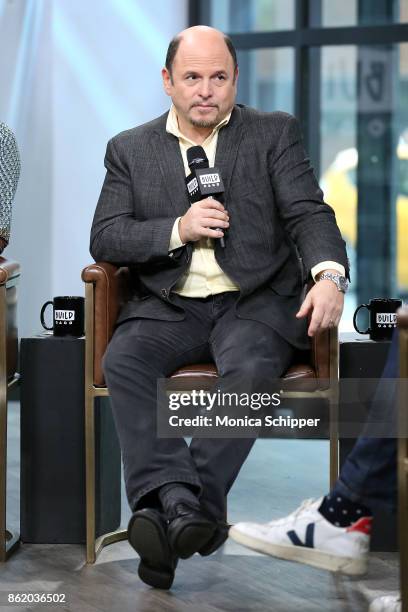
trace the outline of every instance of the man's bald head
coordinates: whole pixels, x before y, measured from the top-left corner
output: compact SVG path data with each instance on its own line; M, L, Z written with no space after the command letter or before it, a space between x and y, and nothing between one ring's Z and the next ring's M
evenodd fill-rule
M175 58L180 45L184 41L188 45L199 45L202 40L208 41L212 39L215 42L219 42L220 38L224 42L233 60L234 74L235 74L238 65L236 51L230 38L222 32L214 28L200 25L188 28L176 35L171 41L168 48L166 56L165 66L172 78L172 70Z
M181 31L170 44L165 66L162 70L163 85L166 93L171 99L176 110L179 127L183 134L192 140L205 136L232 111L237 93L237 82L238 70L234 47L221 31L205 26L197 26Z

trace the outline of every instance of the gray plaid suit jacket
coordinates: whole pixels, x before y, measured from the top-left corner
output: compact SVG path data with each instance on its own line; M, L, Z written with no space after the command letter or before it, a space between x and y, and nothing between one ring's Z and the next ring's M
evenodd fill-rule
M236 316L261 321L275 329L297 348L304 349L309 346L306 321L294 318L301 302L303 287L314 265L327 259L344 264L349 277L348 262L344 242L339 231L332 208L326 203L302 145L298 122L293 116L282 112L265 113L240 105L235 105L229 123L220 130L215 163L222 175L225 187L225 205L230 214L230 226L226 234L224 250L215 240L215 256L219 266L240 286L240 296L236 306ZM90 249L92 258L130 267L132 283L132 295L119 314L118 322L139 317L176 321L185 318L184 310L172 303L171 289L189 266L193 245L189 243L169 254L168 249L172 228L176 218L188 210L189 204L185 184L185 175L178 139L165 131L168 112L155 120L119 134L109 141L105 157L106 175L92 224Z

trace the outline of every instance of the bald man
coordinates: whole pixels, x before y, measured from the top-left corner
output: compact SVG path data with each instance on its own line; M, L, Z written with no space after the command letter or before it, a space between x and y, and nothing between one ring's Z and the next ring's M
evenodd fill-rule
M285 112L262 113L236 103L238 68L235 50L228 36L211 28L200 26L185 30L170 42L162 75L164 89L173 102L168 112L153 121L117 135L108 143L105 160L106 174L91 230L91 255L96 259L130 267L132 282L132 298L122 307L113 336L104 358L104 372L112 400L114 417L122 452L127 495L133 513L128 528L129 542L140 555L139 576L146 583L159 588L171 587L178 559L215 551L226 540L225 499L255 439L193 439L189 447L183 438L158 438L156 430L156 382L187 364L215 361L220 377L220 389L226 389L229 379L241 381L254 391L265 381L280 377L291 363L295 349L308 349L310 336L338 323L342 311L348 264L345 249L332 209L325 203L304 151L296 119ZM208 197L190 206L184 181L189 172L186 153L190 146L203 146L210 165L219 168L225 185L224 204ZM318 281L301 303L302 285L309 276Z

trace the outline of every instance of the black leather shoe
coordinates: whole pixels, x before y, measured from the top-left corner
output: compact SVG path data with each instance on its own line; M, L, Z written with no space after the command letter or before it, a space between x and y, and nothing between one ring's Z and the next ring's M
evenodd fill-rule
M228 533L230 525L226 524L217 526L213 535L209 540L204 546L200 548L199 552L201 556L206 556L210 555L214 552L224 544L228 537Z
M216 523L211 520L198 508L189 505L183 502L179 502L174 506L172 514L169 518L169 524L167 530L168 540L175 555L183 559L189 558L207 544L214 534L216 527Z
M156 509L149 508L145 508L135 512L129 522L127 533L128 533L128 540L131 545L139 555L141 559L139 564L138 573L141 580L150 586L161 589L170 589L173 582L178 559L171 549L167 537L167 522L165 516Z

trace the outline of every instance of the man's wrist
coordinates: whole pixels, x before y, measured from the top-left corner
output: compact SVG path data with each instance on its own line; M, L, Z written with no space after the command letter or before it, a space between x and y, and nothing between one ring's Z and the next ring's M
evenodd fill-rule
M172 251L183 246L184 246L183 242L181 239L179 231L179 221L182 217L177 217L174 223L171 234L169 247L168 251Z
M335 284L338 291L344 294L348 291L348 282L345 276L341 275L337 270L329 269L321 272L316 276L316 281L318 282L326 280Z
M318 273L326 271L333 270L340 273L342 276L346 276L346 271L343 265L338 262L330 260L324 260L313 266L310 271L312 277L315 282L317 282L317 277Z
M329 269L321 270L317 275L316 273L315 280L316 282L320 280L322 275L322 274L326 273L326 272L335 274L340 275L339 271L335 269L327 268Z

